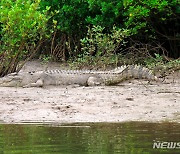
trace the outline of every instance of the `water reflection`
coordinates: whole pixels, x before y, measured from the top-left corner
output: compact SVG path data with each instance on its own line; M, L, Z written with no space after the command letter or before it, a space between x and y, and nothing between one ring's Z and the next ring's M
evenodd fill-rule
M179 149L169 149L171 150L163 149L153 149L153 141L167 141L180 142L180 124L176 123L150 123L132 122L127 123L95 123L73 124L73 128L70 124L61 126L55 125L38 125L40 124L32 125L12 125L4 124L0 125L0 153L5 153L9 154L13 153L31 153L36 154L43 153L47 153L78 154L92 154L96 153L99 154L128 153L126 154L135 153L133 154L141 153L139 154L148 153L180 153Z

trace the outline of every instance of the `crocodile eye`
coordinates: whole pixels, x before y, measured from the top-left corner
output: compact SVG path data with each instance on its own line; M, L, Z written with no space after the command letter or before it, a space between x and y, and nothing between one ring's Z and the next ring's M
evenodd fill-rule
M29 71L31 72L28 72L28 74L32 75L36 72L33 71Z
M35 73L35 71L30 71L27 73L31 74Z

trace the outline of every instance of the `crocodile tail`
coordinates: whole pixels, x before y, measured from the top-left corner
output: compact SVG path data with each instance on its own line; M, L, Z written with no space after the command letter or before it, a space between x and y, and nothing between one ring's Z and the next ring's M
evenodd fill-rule
M157 81L158 79L152 72L152 71L147 68L144 67L140 65L128 65L122 72L122 73L125 78L129 78L144 79L153 80Z

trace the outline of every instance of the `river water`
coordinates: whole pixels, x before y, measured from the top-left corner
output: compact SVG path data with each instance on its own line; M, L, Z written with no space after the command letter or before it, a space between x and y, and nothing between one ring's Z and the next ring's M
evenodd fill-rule
M157 154L159 153L180 154L180 124L176 123L156 123L134 122L129 122L125 123L85 123L65 124L61 125L55 124L43 124L39 123L33 124L0 124L0 154L42 154L55 154L53 153L62 154L114 154L118 153L137 154L147 154L152 153Z

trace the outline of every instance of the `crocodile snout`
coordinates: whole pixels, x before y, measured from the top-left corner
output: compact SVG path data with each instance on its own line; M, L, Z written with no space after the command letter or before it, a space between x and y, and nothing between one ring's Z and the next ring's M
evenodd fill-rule
M13 76L10 75L0 78L0 86L3 87L7 87L18 86L21 82L22 81L21 77L17 76Z

